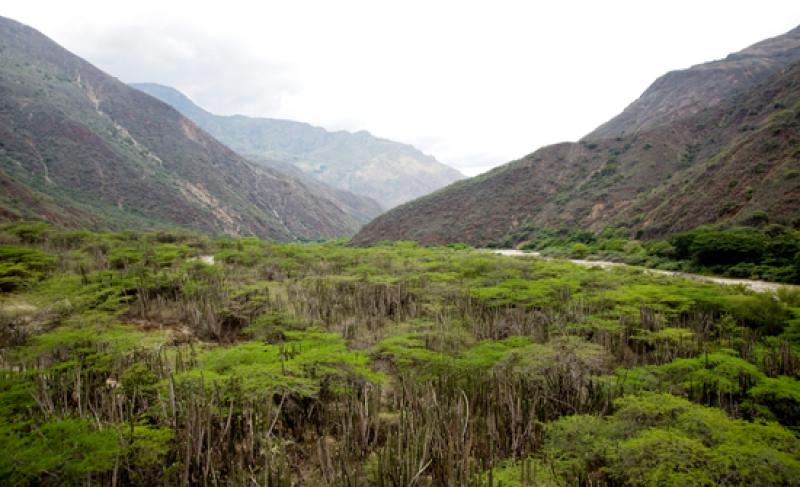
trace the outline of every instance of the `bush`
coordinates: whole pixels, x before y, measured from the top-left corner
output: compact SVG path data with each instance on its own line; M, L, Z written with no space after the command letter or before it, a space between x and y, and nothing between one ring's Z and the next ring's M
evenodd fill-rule
M573 257L578 259L582 259L586 258L589 253L590 249L586 244L582 243L575 243L570 247L570 252Z
M622 442L616 454L614 465L611 471L613 477L632 485L652 486L667 485L696 486L709 486L716 485L710 475L708 464L711 460L711 453L701 442L675 431L659 429L651 429L638 436Z
M789 377L784 376L780 376L776 378L766 378L757 385L750 389L749 394L757 404L765 406L774 417L774 419L786 425L794 425L796 430L800 424L800 382Z
M55 258L38 250L24 247L12 246L0 246L0 292L10 292L28 286L42 278L55 264Z
M674 257L676 250L669 242L661 240L654 240L645 243L644 245L647 252L652 255L665 258Z
M692 259L702 266L733 265L742 262L760 262L766 245L763 237L755 232L712 231L699 234L692 241L689 247L689 253Z
M751 295L739 295L725 297L724 305L737 321L749 327L768 335L776 335L782 332L791 314L786 305L769 294L755 294Z
M746 217L742 222L743 224L751 226L757 227L765 225L769 222L769 218L767 213L763 210L756 210Z
M11 225L4 228L4 231L9 234L14 235L23 243L30 244L43 242L48 236L50 229L49 225L42 222L24 222Z
M560 474L570 480L571 484L577 485L587 472L599 470L606 462L605 457L611 449L612 443L609 438L609 424L600 417L588 415L574 415L562 417L546 426L547 442L546 454L556 462Z
M10 485L90 485L89 476L113 470L116 458L121 454L117 431L113 428L97 429L92 421L67 418L50 420L38 426L30 426L36 432L32 434L17 429L13 424L0 427L0 451L4 452L0 457L0 479ZM56 477L58 482L50 483L48 479Z
M728 268L726 273L731 277L742 278L750 278L757 277L758 268L759 267L752 263L739 263L735 265Z

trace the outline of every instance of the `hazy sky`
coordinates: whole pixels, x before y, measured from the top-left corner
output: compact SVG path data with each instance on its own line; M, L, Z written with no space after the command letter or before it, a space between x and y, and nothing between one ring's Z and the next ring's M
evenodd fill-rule
M294 119L336 130L367 130L376 135L412 144L470 175L522 156L546 144L578 139L623 109L663 72L722 57L767 37L780 34L800 24L800 4L797 0L701 1L482 1L381 1L319 0L192 2L138 0L134 2L3 0L0 13L35 27L69 49L125 82L148 81L175 86L211 112Z

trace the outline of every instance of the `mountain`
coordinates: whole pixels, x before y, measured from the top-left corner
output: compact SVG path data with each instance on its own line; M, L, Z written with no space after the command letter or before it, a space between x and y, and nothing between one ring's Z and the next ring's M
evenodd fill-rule
M733 82L738 70L708 69L709 73L717 72L695 87L697 93L710 93L683 111L650 113L635 102L625 112L642 114L632 118L619 116L579 143L563 143L547 147L477 177L460 182L388 212L364 227L354 238L356 244L367 244L383 240L410 239L430 244L462 241L479 247L539 228L584 228L595 231L611 226L628 228L631 234L644 238L661 236L713 222L742 222L765 213L773 222L800 225L800 64L796 62L776 69L759 83ZM772 59L794 60L800 45L797 28L786 35L746 49L743 53L766 52L755 46L782 46L782 55ZM682 77L666 77L659 90L664 100L658 99L652 87L643 96L653 108L665 105L681 93ZM719 98L720 77L740 86L748 86ZM735 54L726 58L740 65L747 56ZM620 134L620 127L627 127L624 135L602 138L604 133ZM763 59L751 56L750 61L761 67ZM689 71L705 71L697 66Z
M183 226L208 232L258 236L283 240L330 238L353 234L361 224L323 193L297 179L270 168L254 165L222 144L170 106L115 79L67 51L37 31L12 20L0 17L0 187L0 219L39 218L67 226L87 225L98 228L143 228Z
M616 117L602 125L586 136L586 140L610 138L632 133L691 115L716 104L733 94L754 87L788 65L800 61L800 26L786 34L765 40L736 53L731 54L724 59L694 66L688 69L669 72L658 79L635 101Z
M286 120L240 116L220 116L210 113L173 88L151 83L139 83L131 85L171 105L229 147L248 158L259 157L291 163L310 175L331 186L375 199L387 209L434 191L464 177L458 171L441 163L412 146L376 137L365 131L353 133L342 131L332 132L304 123Z
M383 212L382 206L375 200L366 196L357 195L349 191L333 187L305 173L299 168L293 164L255 155L251 155L246 159L289 176L301 183L314 194L330 201L362 225L367 223Z
M366 223L381 213L384 209L376 200L367 196L358 195L350 191L326 184L319 179L307 174L297 166L271 156L265 156L254 153L250 153L243 157L262 166L268 167L290 176L299 181L316 195L320 195L333 202L361 224ZM220 136L228 137L229 141L236 141L238 137L235 132L227 133L220 131L218 125L213 122L214 119L226 119L209 113L195 104L187 97L173 88L151 83L135 83L129 85L150 95L173 107L229 147L233 147Z

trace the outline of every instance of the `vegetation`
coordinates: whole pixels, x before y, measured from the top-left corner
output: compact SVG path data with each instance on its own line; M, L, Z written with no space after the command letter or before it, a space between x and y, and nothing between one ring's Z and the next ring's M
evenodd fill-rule
M0 483L11 485L444 485L796 485L800 476L800 295L790 287L774 295L650 274L627 268L591 269L556 260L507 258L459 246L427 248L406 241L352 249L344 243L278 244L252 238L218 239L171 231L144 234L66 231L37 224L14 224L0 229L0 265L3 285L0 302ZM569 249L594 252L603 241L586 234L565 242ZM690 253L718 241L710 230L685 244ZM676 250L689 237L668 244Z
M552 256L615 261L661 269L790 283L800 283L800 230L776 224L766 225L756 227L735 226L731 227L706 226L675 234L664 240L631 240L627 231L622 229L609 228L597 235L583 230L567 230L559 231L524 228L508 238L492 245L500 248L518 245L527 250L537 250Z

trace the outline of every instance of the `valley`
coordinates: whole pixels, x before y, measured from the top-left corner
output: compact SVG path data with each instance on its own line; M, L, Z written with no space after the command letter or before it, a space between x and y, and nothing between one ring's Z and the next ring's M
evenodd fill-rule
M380 210L371 212L367 221L386 210L434 191L463 178L458 171L441 163L412 146L376 137L365 131L353 133L342 131L330 132L322 128L290 120L254 118L237 115L224 117L210 113L173 88L151 83L136 83L131 86L161 100L173 107L222 142L247 158L270 167L293 167L308 177L338 189L378 202Z
M236 15L195 2L169 22L170 4L150 5L147 24L133 34L135 4L106 42L70 41L110 65L163 84L122 82L29 26L0 16L0 486L517 487L798 486L800 473L800 26L729 55L662 75L622 112L575 142L549 145L470 179L413 145L374 136L365 130L334 130L273 116L282 109L349 128L371 119L425 146L457 155L464 169L479 167L493 154L451 148L452 133L470 147L474 123L488 147L504 139L505 118L485 124L486 113L529 106L504 91L546 89L511 79L508 70L529 62L540 77L561 76L539 66L566 46L548 39L546 57L532 45L518 58L489 49L492 42L515 32L503 23L503 36L477 35L450 38L452 11L427 27L444 42L415 53L434 62L403 70L406 53L427 30L392 31L410 5L385 16L389 24L363 22L365 7L315 5L291 31L281 31L280 4L250 5ZM167 83L200 94L222 113L263 113L269 116L220 115L207 110ZM225 36L192 38L190 22L212 31L227 24ZM452 84L438 83L457 60L468 68ZM431 5L414 20L434 18ZM558 99L565 119L570 100ZM275 28L280 42L265 42Z

